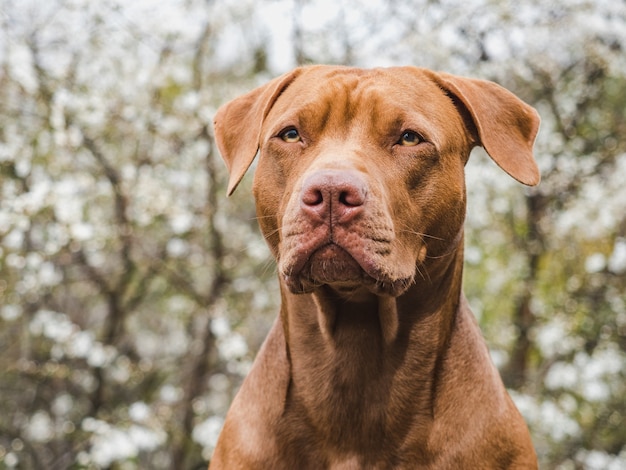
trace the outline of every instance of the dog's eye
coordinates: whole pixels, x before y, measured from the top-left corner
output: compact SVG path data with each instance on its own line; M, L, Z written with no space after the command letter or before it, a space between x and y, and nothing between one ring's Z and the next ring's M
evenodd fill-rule
M420 135L412 131L404 131L398 143L403 146L414 146L419 144L423 140Z
M288 143L295 143L300 141L301 139L299 134L297 130L293 128L289 128L284 130L279 134L279 135L282 140Z

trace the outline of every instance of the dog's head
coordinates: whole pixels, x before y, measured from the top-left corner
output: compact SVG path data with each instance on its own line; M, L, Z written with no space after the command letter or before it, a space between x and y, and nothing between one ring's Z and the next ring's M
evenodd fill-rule
M341 292L353 293L364 289L377 294L400 295L418 275L429 276L427 259L439 259L460 243L465 210L464 166L472 148L479 144L504 171L527 186L539 183L539 172L531 151L540 121L535 110L495 83L465 78L411 67L367 70L326 66L300 67L222 106L215 117L215 140L231 174L227 191L231 195L260 148L261 155L253 184L260 226L273 252L285 284L293 292L306 292L325 284Z

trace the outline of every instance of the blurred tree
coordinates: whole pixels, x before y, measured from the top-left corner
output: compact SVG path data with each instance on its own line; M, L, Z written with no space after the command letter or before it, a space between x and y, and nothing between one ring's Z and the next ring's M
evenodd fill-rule
M1 112L2 130L0 239L2 338L5 349L1 362L3 399L0 423L0 455L8 467L18 460L30 468L66 468L73 465L107 467L115 461L136 460L142 468L191 468L203 461L201 449L215 439L220 421L202 421L223 414L249 360L245 341L229 327L238 317L226 318L225 308L230 302L243 312L253 300L262 307L269 299L256 300L250 295L229 295L232 277L249 279L246 291L263 284L267 275L251 276L258 262L244 263L246 245L257 246L263 242L248 243L251 224L226 223L222 165L212 146L209 125L221 91L234 84L228 64L219 72L211 47L222 26L209 22L213 8L203 2L174 3L167 8L149 12L140 6L123 8L111 1L99 4L58 1L40 8L36 2L4 3ZM255 256L264 259L267 251L257 249ZM235 240L222 234L237 231ZM230 253L243 252L237 259Z

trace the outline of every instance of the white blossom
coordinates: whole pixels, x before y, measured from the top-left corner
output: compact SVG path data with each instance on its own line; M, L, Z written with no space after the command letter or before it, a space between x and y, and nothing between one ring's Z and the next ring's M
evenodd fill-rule
M223 418L216 416L212 416L195 426L192 432L192 439L196 442L202 445L205 450L204 454L205 458L209 458L217 442L218 437L223 425Z
M608 269L612 272L618 274L622 274L626 273L626 239L619 237L616 241L612 252L608 261Z
M602 271L606 265L606 257L601 253L594 253L588 257L585 261L585 268L588 273L594 273Z
M30 439L36 442L47 442L53 438L54 434L54 428L52 420L46 411L39 410L31 416L25 431Z
M83 421L83 429L92 433L92 445L86 458L101 467L109 467L113 462L122 461L136 457L140 452L154 450L163 444L165 440L165 433L134 424L126 428L115 427L104 421L90 418Z

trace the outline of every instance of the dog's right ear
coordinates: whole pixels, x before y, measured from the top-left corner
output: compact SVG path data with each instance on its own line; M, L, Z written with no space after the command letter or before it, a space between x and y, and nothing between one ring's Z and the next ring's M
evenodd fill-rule
M272 80L266 84L251 91L221 106L216 113L214 120L214 132L217 146L225 162L229 172L228 195L232 194L256 156L260 142L260 135L264 119L268 114L275 101L288 85L301 73L301 69L294 70Z

